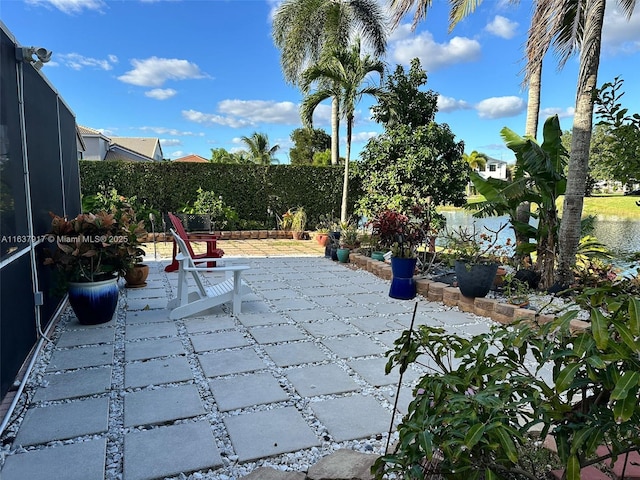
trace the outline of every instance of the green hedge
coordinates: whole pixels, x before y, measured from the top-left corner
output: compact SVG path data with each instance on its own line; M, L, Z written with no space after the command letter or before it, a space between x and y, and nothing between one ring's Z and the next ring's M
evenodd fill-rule
M308 214L308 229L314 229L320 215L329 214L339 217L343 177L343 167L327 167L280 165L265 166L204 163L139 162L112 161L108 162L80 161L81 191L84 196L115 188L119 194L126 196L135 195L148 206L163 212L179 212L182 207L195 201L198 189L211 190L222 196L225 203L235 209L241 220L270 225L266 210L270 208L281 215L289 208L304 207ZM350 182L350 213L361 191L356 179Z

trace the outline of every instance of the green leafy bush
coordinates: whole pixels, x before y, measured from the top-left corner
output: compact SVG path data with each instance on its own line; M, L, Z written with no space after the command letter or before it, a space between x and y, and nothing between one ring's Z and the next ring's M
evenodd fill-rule
M439 328L422 326L416 331L405 331L395 343L386 368L388 373L396 364L403 373L410 364L419 362L430 370L418 382L407 414L398 428L400 438L395 452L381 457L374 467L378 479L386 473L396 472L410 479L428 478L422 466L429 460L433 472L454 479L539 479L541 473L528 471L518 451L525 443L530 427L542 424L542 436L551 433L556 440L560 462L565 469L567 480L579 480L582 467L640 448L638 429L640 420L640 299L626 294L615 286L590 289L583 298L591 311L591 329L574 333L571 323L575 310L545 325L519 323L510 327L494 326L489 333L469 338L447 333ZM599 445L606 445L611 453L595 452Z

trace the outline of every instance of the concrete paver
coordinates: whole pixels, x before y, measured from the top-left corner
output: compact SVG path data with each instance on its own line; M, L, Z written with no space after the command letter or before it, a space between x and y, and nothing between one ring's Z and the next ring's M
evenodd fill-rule
M251 347L230 351L220 351L198 355L199 362L206 377L212 377L240 373L250 372L266 368L266 364L255 352Z
M125 435L124 452L124 480L148 480L165 477L202 469L213 468L222 464L221 458L208 422L201 421L193 423L188 423L162 427L144 431L136 431Z
M232 443L240 461L247 461L267 457L281 453L290 452L320 445L320 441L304 420L302 416L295 407L284 407L270 410L252 413L247 413L225 418L224 422L231 438Z
M28 410L15 440L17 444L24 446L50 442L56 440L62 440L87 435L100 433L107 431L108 423L109 398L91 398L62 404L32 408Z
M193 379L193 375L186 357L175 357L173 358L166 358L125 365L125 387L129 388L134 387L144 387L150 385L159 385L168 383L185 381Z
M222 331L217 333L191 335L190 338L195 351L199 353L203 352L249 345L248 339L244 337L242 333L235 331Z
M304 397L342 393L357 390L359 385L339 366L332 364L312 366L291 369L286 372L286 377L290 380L299 394Z
M193 317L184 319L184 323L187 333L204 333L222 330L230 329L235 327L235 321L233 317L229 316L207 316L199 318Z
M324 322L307 322L299 324L314 337L320 338L343 335L355 334L359 332L352 326L342 321L335 319L330 319Z
M106 449L106 439L103 438L84 442L52 447L18 454L7 457L3 468L1 472L3 480L49 480L54 479L77 480L103 480L105 467L104 460Z
M172 322L169 317L170 310L165 309L154 309L156 310L134 311L127 311L126 315L125 324L151 323L168 322Z
M57 343L57 347L71 347L84 345L108 343L113 342L115 338L115 329L111 326L83 326L79 324L75 324L77 329L64 331Z
M278 367L282 367L317 362L322 362L330 358L312 342L304 341L305 342L290 343L279 345L268 345L264 347L265 351Z
M175 323L171 322L161 322L163 323L149 324L145 324L127 325L125 332L125 340L133 340L156 337L176 336L178 332Z
M52 374L44 375L43 380L46 384L38 389L34 397L34 401L38 401L68 399L90 395L103 393L109 390L111 386L111 367L98 367L98 368L86 370L80 370L59 374Z
M193 385L180 385L177 386L132 392L127 394L124 398L124 426L130 426L156 424L205 414L197 387Z
M388 430L391 418L391 412L387 410L373 397L360 395L351 396L332 399L311 403L311 408L322 422L326 425L329 432L335 441L339 442L352 439L365 438Z
M321 342L341 358L357 357L371 355L382 354L387 350L368 338L363 336L343 336L345 337L325 338Z
M277 325L273 326L256 327L249 329L249 331L256 341L261 344L274 344L305 339L306 337L305 333L294 325Z
M94 346L86 346L81 348L65 349L64 350L56 349L52 355L50 362L45 371L56 371L97 366L110 365L113 361L114 345L96 345Z
M146 360L159 357L184 354L185 351L180 338L172 338L154 338L147 340L143 340L135 342L130 342L125 345L125 361Z
M243 325L247 327L267 325L276 324L287 323L287 320L282 314L273 312L263 313L248 313L244 312L244 305L243 307L243 312L238 315L239 320Z
M261 404L281 402L289 399L288 395L283 389L277 380L269 373L257 373L248 375L212 380L209 383L218 407L222 411L228 411Z

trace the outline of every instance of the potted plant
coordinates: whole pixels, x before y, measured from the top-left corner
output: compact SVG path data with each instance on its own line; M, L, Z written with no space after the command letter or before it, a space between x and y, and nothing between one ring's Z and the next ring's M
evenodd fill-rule
M357 247L358 235L357 227L350 222L342 222L341 225L340 232L339 247L336 252L339 262L344 263L348 263L350 251Z
M370 222L373 236L378 238L380 246L390 249L392 253L391 264L393 276L389 295L394 298L405 299L413 299L416 294L416 287L413 278L417 261L416 254L417 247L422 244L426 236L425 218L421 216L423 209L417 204L412 210L412 217L396 211L388 209L381 212Z
M307 221L307 216L305 211L303 207L299 207L292 212L291 224L291 228L292 234L293 239L299 240L303 239Z
M55 268L58 286L68 291L70 303L80 323L87 324L98 324L110 321L116 309L119 291L116 281L120 276L124 276L134 263L138 250L136 246L129 243L130 222L131 218L127 215L122 216L120 222L116 221L114 214L101 211L97 213L83 213L70 220L51 213L52 223L50 238L56 245L53 250L45 249L45 264Z
M506 223L499 226L495 231L484 227L489 233L478 233L475 224L470 228L460 227L445 234L445 251L455 258L455 270L458 286L463 296L473 298L486 296L493 285L499 265L505 263L512 252L511 239L507 239L505 246L499 243L499 234L507 227Z
M128 267L124 275L126 288L140 288L145 286L149 271L149 266L142 263L145 252L141 247L141 240L147 233L144 221L137 221L137 209L133 205L139 206L136 196L127 198L118 194L116 189L112 189L108 194L99 193L95 195L83 197L83 211L104 211L113 215L122 236L126 237L125 241Z
M330 215L321 215L319 222L316 227L316 233L315 238L317 242L321 245L326 247L329 243L329 232L331 231L331 227L334 223Z

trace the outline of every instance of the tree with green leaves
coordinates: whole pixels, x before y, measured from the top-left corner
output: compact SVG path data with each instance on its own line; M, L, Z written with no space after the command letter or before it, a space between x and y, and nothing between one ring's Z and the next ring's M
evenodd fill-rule
M331 144L331 138L323 129L305 128L297 128L291 133L290 137L295 145L289 150L290 164L295 165L308 165L313 164L313 158L316 153L323 152L330 148Z
M319 104L328 98L339 98L340 116L345 119L347 132L346 139L346 156L344 164L344 174L341 213L341 221L346 222L348 218L347 208L348 202L349 167L353 126L355 114L355 106L364 95L378 96L380 92L380 87L367 83L363 84L370 74L377 73L382 77L384 72L384 63L376 58L369 55L361 55L361 42L357 38L352 45L347 49L340 47L328 51L328 55L317 64L310 67L303 73L301 85L304 92L309 92L312 85L316 85L317 89L305 97L301 106L301 116L304 124L312 127L313 113Z
M385 132L369 140L361 154L361 160L356 167L365 194L358 201L358 212L372 219L379 211L390 208L407 214L417 200L431 198L434 205L449 203L460 206L466 202L464 193L468 178L469 169L463 158L464 142L457 142L448 125L434 122L437 109L437 93L419 89L428 82L427 77L417 58L413 60L408 73L399 64L394 73L386 78L383 95L372 109L374 120L383 124Z
M239 164L248 163L253 163L241 152L235 153L227 151L227 150L221 147L215 149L211 148L211 157L210 162L213 163Z
M281 50L281 64L284 77L287 82L296 85L300 84L302 72L320 60L324 51L328 49L345 48L354 36L359 35L376 57L385 54L387 35L386 18L379 3L375 0L284 0L277 9L274 16L272 34L275 45ZM339 156L339 101L335 97L332 101L332 164L338 164Z
M250 136L242 136L241 139L242 143L246 146L248 158L254 163L261 165L269 165L273 163L279 163L277 159L274 155L279 148L279 145L270 146L268 136L263 133L255 132Z
M603 138L604 144L600 151L605 168L610 177L625 184L633 183L640 180L640 113L630 114L628 108L624 108L621 102L624 92L622 91L623 81L620 77L616 77L613 82L607 82L599 89L596 104L596 113L600 120L596 128L606 129L607 135Z

